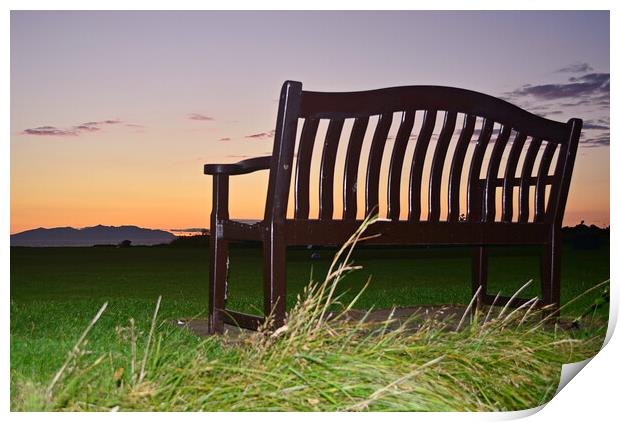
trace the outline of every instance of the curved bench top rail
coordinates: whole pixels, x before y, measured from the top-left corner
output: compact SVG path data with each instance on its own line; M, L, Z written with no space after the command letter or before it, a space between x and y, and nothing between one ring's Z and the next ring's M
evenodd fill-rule
M419 85L421 86L405 86L353 92L326 92L302 91L299 118L340 119L365 117L410 109L424 110L451 111L487 118L533 137L539 137L552 142L567 143L569 132L567 124L547 119L529 112L504 100L479 92L453 87Z

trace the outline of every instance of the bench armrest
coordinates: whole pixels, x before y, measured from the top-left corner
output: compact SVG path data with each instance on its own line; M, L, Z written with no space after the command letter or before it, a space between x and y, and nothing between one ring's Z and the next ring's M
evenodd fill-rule
M271 164L271 156L264 156L244 160L231 164L208 164L204 165L204 174L213 175L236 175L250 173L259 170L269 169Z

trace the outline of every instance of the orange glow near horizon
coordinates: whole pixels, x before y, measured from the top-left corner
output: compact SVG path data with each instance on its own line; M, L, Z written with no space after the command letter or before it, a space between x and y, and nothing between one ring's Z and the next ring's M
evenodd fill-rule
M13 166L11 185L11 234L38 227L58 227L65 226L82 227L98 225L133 225L164 230L209 227L209 214L211 206L211 177L201 174L202 166L200 162L191 163L178 163L154 174L145 172L141 169L131 173L117 172L114 168L100 169L98 177L89 177L87 168L92 164L85 161L75 164L72 169L56 176L55 183L44 187L42 181L31 173L18 177L20 166ZM582 152L577 158L563 225L574 225L583 220L588 224L595 224L602 227L609 225L609 180L593 178L592 166L597 166L597 173L609 173L609 163L606 159L607 150L589 148ZM230 190L230 212L233 219L261 219L264 211L268 179L268 171L262 171L254 174L231 177ZM387 161L383 161L380 194L381 198L380 213L384 216L386 208ZM342 214L342 179L340 175L335 181L335 217ZM318 165L313 165L311 192L312 197L318 198ZM318 215L318 203L315 199L311 203L310 216ZM363 181L361 180L357 204L363 204ZM426 186L422 196L423 209L427 201ZM401 200L406 199L406 187L403 182ZM461 209L465 203L464 185L461 194ZM447 209L447 200L442 198L442 210ZM293 206L292 195L289 204L289 216ZM404 208L401 213L401 218L406 218ZM386 150L386 158L390 153L389 146ZM85 172L86 176L80 177L80 172Z

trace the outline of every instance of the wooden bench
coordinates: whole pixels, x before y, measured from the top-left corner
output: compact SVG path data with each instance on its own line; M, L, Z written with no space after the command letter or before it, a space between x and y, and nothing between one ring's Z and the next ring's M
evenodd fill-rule
M365 216L378 210L387 218L372 225L369 232L382 234L368 242L393 245L473 245L473 292L480 290L479 302L488 303L495 298L487 293L487 245L542 245L542 305L558 305L560 296L560 231L582 123L579 118L563 123L537 116L503 100L469 90L437 86L405 86L358 92L321 92L303 91L301 82L286 81L281 90L272 155L245 160L234 164L206 164L203 172L213 176L213 200L211 218L209 316L209 330L213 333L222 331L224 322L255 330L265 317L244 314L226 309L229 241L261 241L263 246L264 315L273 315L276 327L284 324L286 307L286 250L289 245L341 245L358 227ZM228 201L229 177L259 170L269 170L267 197L263 220L254 225L229 220ZM311 166L320 163L318 183L318 215L310 216ZM342 214L335 215L334 184L339 181L336 194L342 192ZM365 182L358 202L358 173ZM324 136L317 137L320 122L327 126ZM295 197L288 216L287 211L291 189ZM336 166L339 148L344 163ZM380 183L386 179L381 190L387 194L380 201ZM498 304L507 304L509 297L499 297ZM514 305L521 305L525 300L515 300ZM367 155L367 166L361 159Z

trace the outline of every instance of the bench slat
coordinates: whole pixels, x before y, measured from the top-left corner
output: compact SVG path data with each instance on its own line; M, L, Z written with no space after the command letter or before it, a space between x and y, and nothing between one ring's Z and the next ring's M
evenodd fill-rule
M532 172L536 157L540 148L542 141L540 138L533 138L528 147L522 170L522 177L519 184L519 212L518 223L526 223L529 218L529 193L531 184L527 181L532 177Z
M449 111L445 113L443 125L440 133L434 153L431 169L429 188L429 200L428 221L439 221L441 209L441 185L445 159L449 145L453 135L456 123L457 113L453 111Z
M359 164L362 146L369 120L368 116L355 119L351 132L345 161L343 199L343 218L348 220L356 218L357 210L357 196L358 176Z
M481 221L482 211L482 192L479 182L481 168L486 150L493 131L494 123L492 120L484 119L481 131L476 144L474 151L470 168L468 184L467 209L467 221L476 222Z
M389 171L388 182L388 210L387 214L389 219L398 220L400 215L400 191L404 157L414 124L416 110L406 110L403 114L400 126L397 133L392 153Z
M464 159L474 131L476 121L476 117L472 115L467 115L464 120L462 129L455 149L450 170L448 192L449 190L448 203L448 221L458 221L460 216L460 198L459 196L460 190L461 179L463 168Z
M344 119L331 119L327 131L321 160L319 194L319 219L324 220L331 220L333 217L333 192L335 165L338 146L344 123Z
M421 209L421 194L422 176L424 164L429 143L434 130L437 114L436 110L426 110L424 114L424 118L422 126L416 140L416 145L414 151L410 178L408 220L411 221L419 221Z
M550 189L549 200L545 210L545 221L549 221L553 219L559 205L557 201L560 194L561 179L563 174L569 148L568 145L561 144L555 148L559 148L558 156L555 167L553 170L553 176L546 176L546 178L551 179L553 183L549 183Z
M375 214L379 212L379 187L381 163L388 134L392 123L393 113L386 113L381 115L377 124L373 137L368 162L365 187L366 191L366 206L365 211L366 215Z
M501 221L508 222L512 221L513 213L513 189L516 184L514 179L518 162L522 152L527 135L522 133L518 133L511 147L506 167L504 178L502 193L502 212Z
M538 172L535 195L535 202L536 200L534 222L541 222L544 220L545 210L545 198L546 184L542 181L548 177L549 168L555 152L557 144L548 142L545 147L539 167Z
M511 133L511 128L507 126L502 126L499 134L495 142L488 165L485 190L484 191L484 212L483 221L488 222L494 221L496 212L495 200L496 186L491 181L497 178L502 157Z
M295 218L308 218L309 212L309 195L310 173L310 168L312 160L312 156L319 120L317 119L307 118L304 122L298 148L295 184Z

